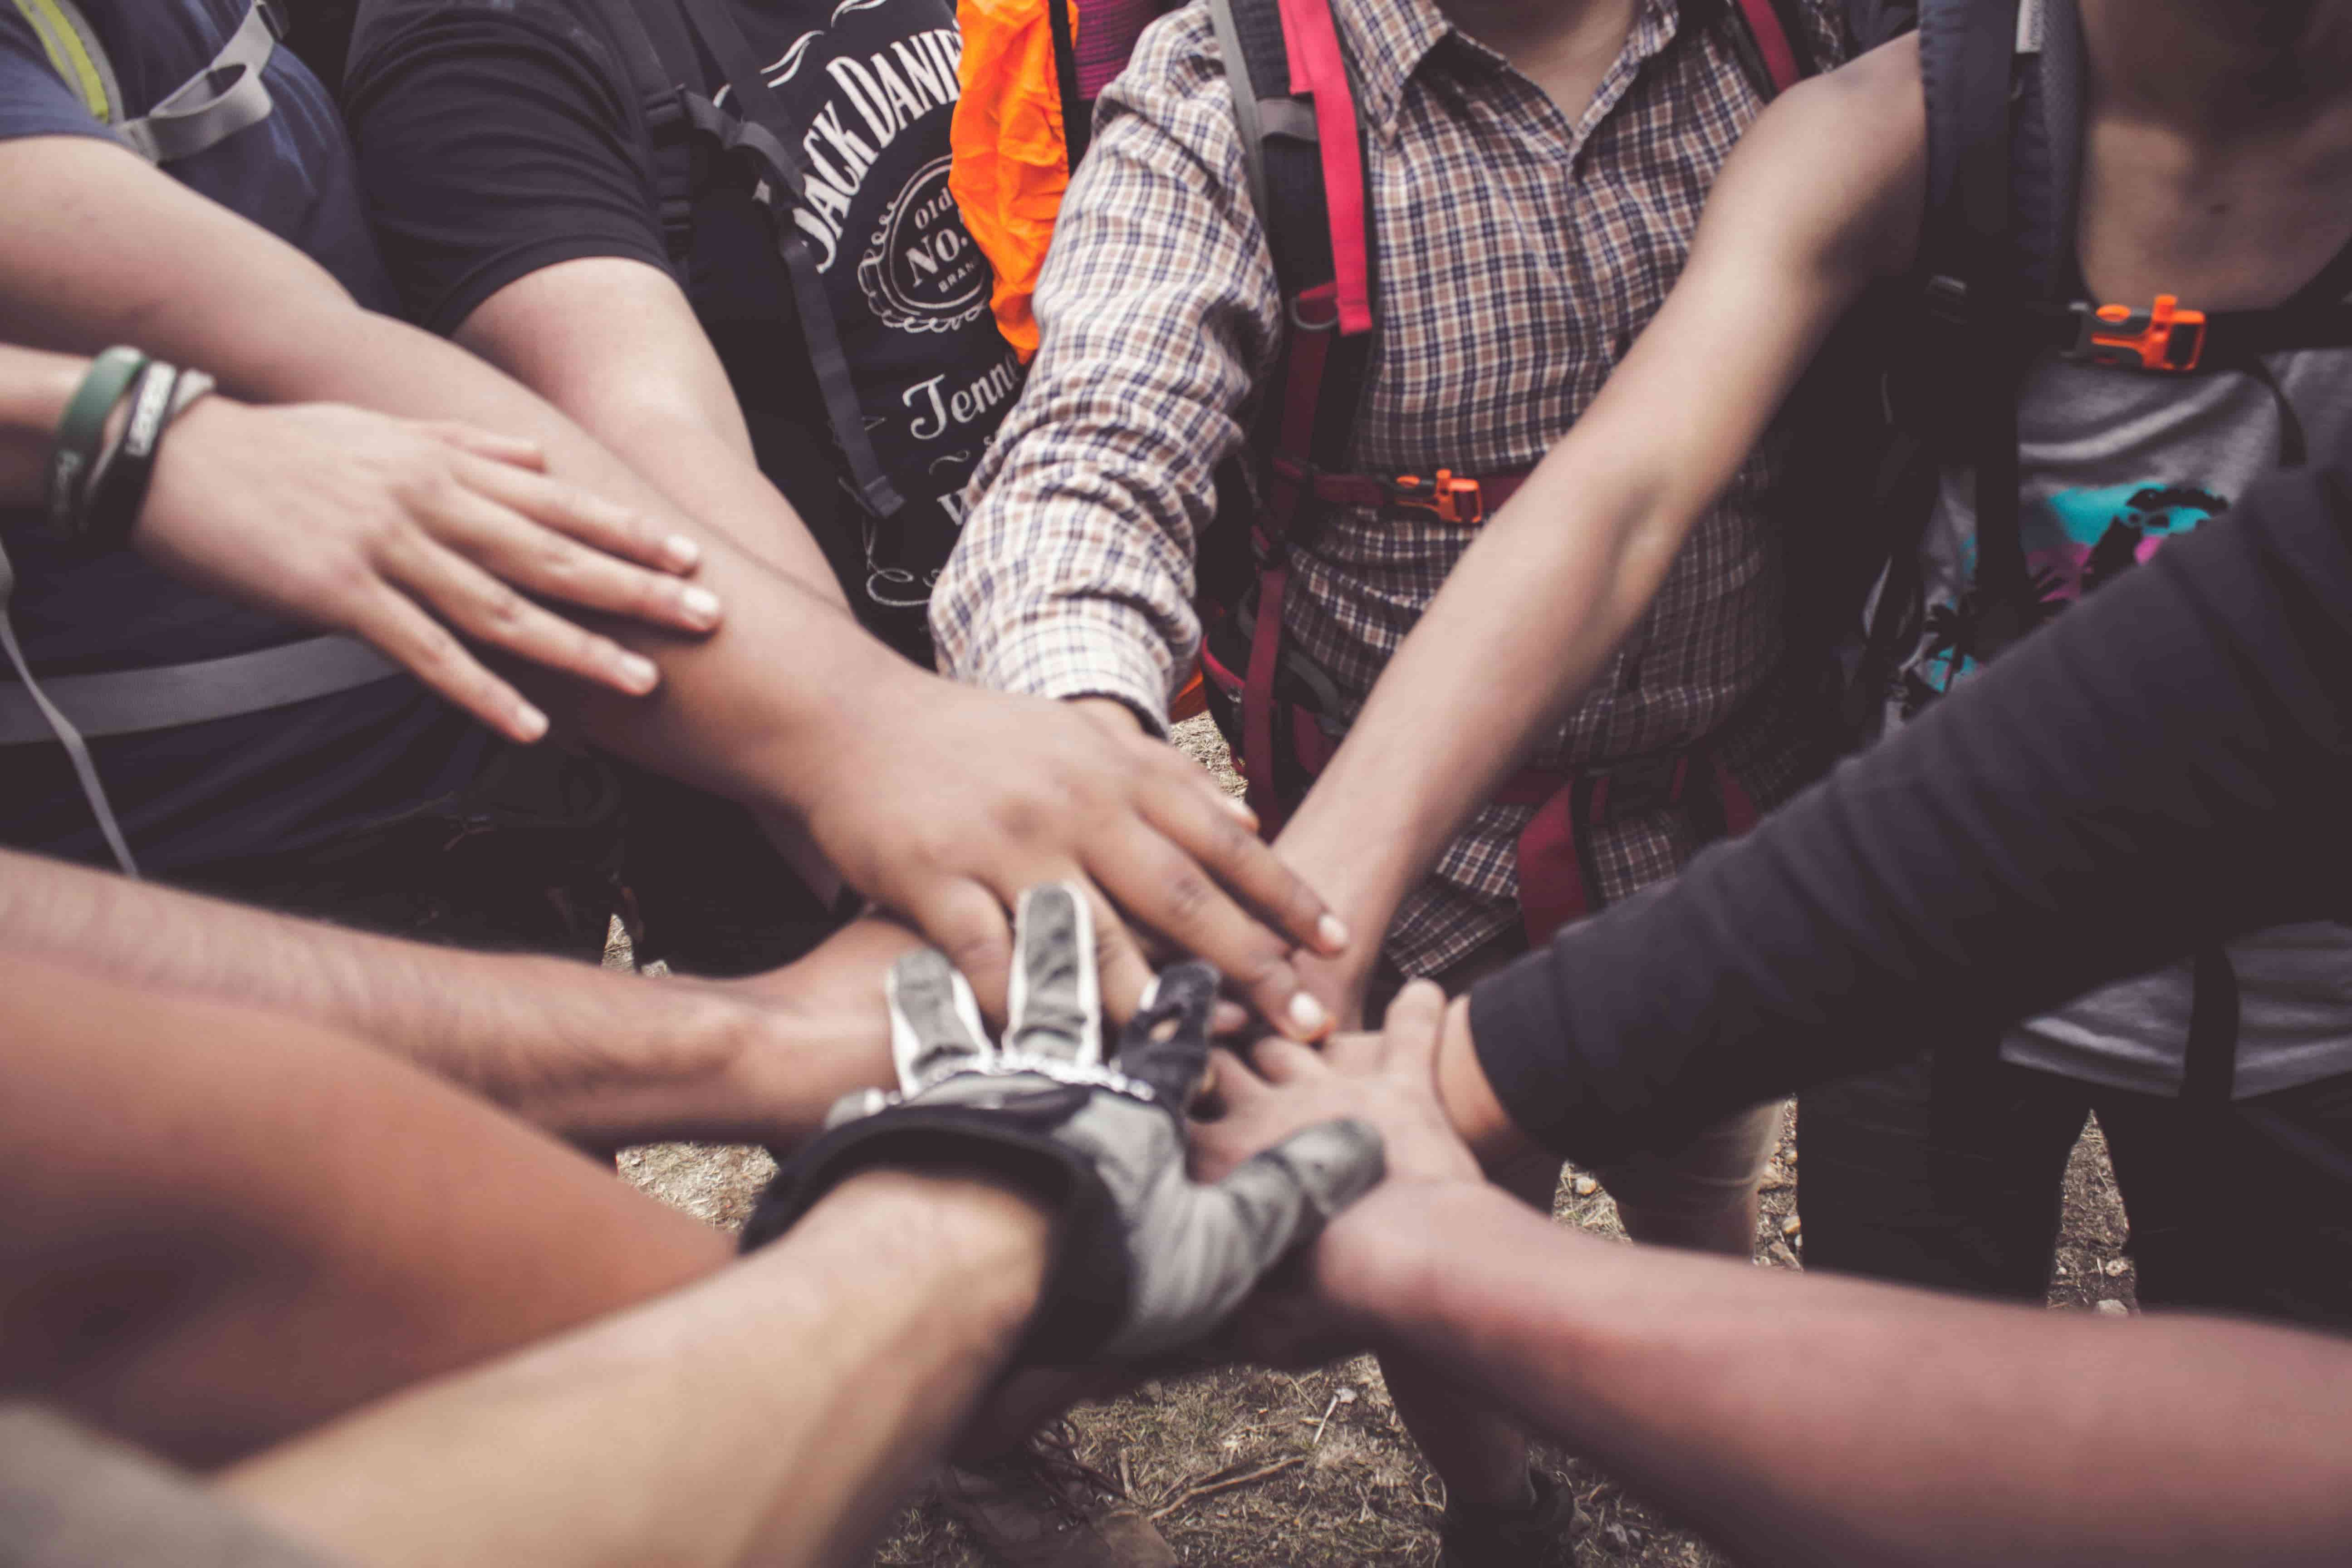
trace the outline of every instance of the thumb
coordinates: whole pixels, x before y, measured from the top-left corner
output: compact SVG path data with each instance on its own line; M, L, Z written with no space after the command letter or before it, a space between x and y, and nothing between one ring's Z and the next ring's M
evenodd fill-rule
M1298 1244L1312 1237L1328 1220L1369 1192L1385 1174L1384 1151L1380 1133L1367 1122L1351 1119L1331 1121L1305 1128L1240 1164L1213 1189L1228 1196L1256 1242L1255 1263L1262 1270Z

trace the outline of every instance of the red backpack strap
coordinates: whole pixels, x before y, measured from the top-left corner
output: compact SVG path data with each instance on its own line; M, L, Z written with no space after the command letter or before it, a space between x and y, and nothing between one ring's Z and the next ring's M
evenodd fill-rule
M1797 0L1731 0L1735 44L1759 93L1769 101L1822 68L1799 11Z

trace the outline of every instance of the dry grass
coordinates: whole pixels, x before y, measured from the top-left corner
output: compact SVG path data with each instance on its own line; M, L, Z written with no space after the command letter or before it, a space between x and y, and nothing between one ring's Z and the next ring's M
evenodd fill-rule
M1365 1357L1305 1375L1239 1368L1146 1384L1129 1397L1080 1406L1071 1416L1080 1456L1160 1519L1160 1527L1184 1563L1278 1568L1405 1568L1434 1563L1443 1491L1401 1425L1375 1364ZM1567 1481L1577 1503L1574 1528L1558 1563L1586 1568L1728 1568L1728 1559L1623 1489L1598 1467L1561 1452L1546 1452L1544 1460ZM2134 1301L2122 1210L2096 1127L2079 1145L2066 1176L2066 1211L2052 1304L2086 1310L2100 1300ZM717 1225L738 1226L773 1166L760 1150L679 1144L626 1151L620 1164L629 1180ZM894 1522L874 1561L895 1568L982 1568L988 1561L937 1504L919 1499ZM1785 1232L1797 1212L1793 1115L1767 1175L1758 1241L1759 1267L1801 1269L1802 1231ZM1622 1240L1613 1203L1603 1190L1579 1195L1574 1170L1565 1172L1555 1209L1560 1223ZM1182 727L1178 742L1239 793L1222 743L1205 720Z

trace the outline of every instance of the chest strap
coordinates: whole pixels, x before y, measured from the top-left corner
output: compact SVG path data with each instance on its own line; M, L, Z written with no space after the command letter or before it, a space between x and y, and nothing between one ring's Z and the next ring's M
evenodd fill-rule
M238 27L205 68L163 97L143 116L129 117L113 69L96 33L73 0L15 0L17 8L40 39L51 64L95 117L150 163L162 165L187 159L268 118L274 107L262 74L285 30L274 0L253 0Z

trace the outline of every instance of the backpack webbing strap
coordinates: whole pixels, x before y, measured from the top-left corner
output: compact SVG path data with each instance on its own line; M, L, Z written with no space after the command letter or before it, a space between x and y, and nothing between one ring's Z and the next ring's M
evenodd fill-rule
M1045 0L1055 78L1056 92L1062 113L1066 174L1075 174L1089 142L1091 132L1091 107L1081 95L1076 50L1075 20L1076 0Z
M1787 90L1811 71L1800 63L1799 40L1801 35L1793 30L1790 19L1769 0L1737 0L1737 10L1760 60L1766 100Z
M206 68L155 104L146 115L116 125L115 132L150 162L162 165L192 157L268 117L274 108L262 74L283 30L268 0L253 0L241 24Z
M1370 332L1372 318L1363 153L1349 71L1328 0L1278 0L1283 31L1289 53L1289 95L1311 97L1321 163L1323 201L1337 289L1338 331L1346 337Z
M696 130L678 78L664 62L674 58L683 66L694 58L674 10L665 3L653 9L667 37L667 49L652 37L647 18L634 0L602 0L601 9L637 99L647 134L642 167L656 201L667 254L674 268L683 268L692 247L694 226L692 138Z
M65 747L81 789L118 866L126 876L136 880L141 874L110 803L83 735L37 683L16 637L6 609L15 585L14 567L4 548L0 548L0 643L40 721L38 731L26 739L46 741L54 738Z
M805 238L787 214L778 212L773 226L779 251L790 276L795 309L835 437L850 468L854 486L866 510L882 519L894 515L906 504L876 457L821 275ZM807 184L802 165L782 139L791 121L768 85L755 56L723 0L684 0L687 22L720 66L737 103L734 117L711 106L703 122L730 150L748 151L761 164L771 184L797 205L807 205ZM699 116L704 107L688 97L688 109Z
M2029 628L2031 588L2021 540L2017 393L2025 361L2014 326L2024 302L2014 268L2011 97L2020 26L2018 0L1929 0L1921 14L1923 80L1929 101L1929 181L1925 255L1948 259L1958 272L1958 304L1966 327L1952 409L1973 462L1980 615L1974 652L1981 660L1998 654Z
M1247 186L1253 206L1270 239L1274 215L1265 161L1265 132L1248 57L1244 50L1234 12L1234 0L1209 0L1209 12L1221 55L1244 163Z
M16 5L42 45L51 67L81 100L93 118L110 126L123 117L123 100L108 58L96 35L71 0L15 0Z

